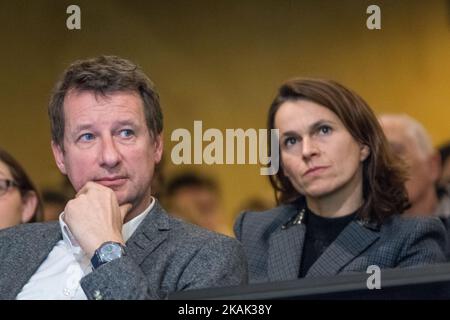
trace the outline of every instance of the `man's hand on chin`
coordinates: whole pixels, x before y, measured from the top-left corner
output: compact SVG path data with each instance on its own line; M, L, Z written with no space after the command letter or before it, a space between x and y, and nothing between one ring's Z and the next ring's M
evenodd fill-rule
M109 188L94 182L87 182L84 186L77 194L74 199L70 200L67 204L64 211L64 219L70 230L88 257L92 257L96 249L100 247L104 242L111 241L118 242L124 244L122 236L122 227L125 216L131 208L131 204L125 204L119 207L115 193Z

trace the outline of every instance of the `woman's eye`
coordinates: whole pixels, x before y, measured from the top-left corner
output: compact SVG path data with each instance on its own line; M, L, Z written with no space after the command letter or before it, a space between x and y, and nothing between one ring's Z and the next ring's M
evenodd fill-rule
M323 134L327 135L325 134L330 134L332 130L331 127L327 126L321 126L319 129L319 133Z
M124 138L128 138L134 135L134 132L132 130L128 129L125 129L120 131L120 136Z
M289 146L295 144L297 141L297 139L293 137L289 137L284 140L284 144L285 146Z
M94 135L90 133L84 133L86 134L82 134L79 139L81 141L90 141L94 139Z

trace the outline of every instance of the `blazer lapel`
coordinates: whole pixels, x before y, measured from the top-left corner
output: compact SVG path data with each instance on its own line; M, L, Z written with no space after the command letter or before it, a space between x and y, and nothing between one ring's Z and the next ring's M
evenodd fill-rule
M298 278L304 241L306 228L305 228L304 224L295 224L284 229L280 228L275 232L272 235L269 240L268 267L268 277L270 281L275 281Z
M370 245L379 238L379 234L378 230L365 226L363 222L359 221L352 221L339 235L311 267L306 276L332 276L337 274L347 265L364 251Z
M32 241L27 241L19 246L12 244L10 254L0 265L0 273L2 277L0 288L0 298L11 300L15 298L47 257L57 242L62 239L60 228L58 222L48 224L46 227L38 231L35 237ZM14 276L10 277L6 275L14 273ZM29 234L24 236L25 239L29 237Z
M62 239L59 223L55 222L44 228L37 233L34 240L19 247L14 244L11 245L11 253L5 260L0 263L0 294L0 299L15 299L18 294L46 258L57 242ZM139 226L136 231L127 242L128 252L134 259L139 264L167 238L167 230L169 230L169 218L167 214L160 206L157 201L154 207L149 213ZM14 273L14 277L9 277L6 275ZM24 238L28 237L25 234Z
M154 207L148 214L127 242L128 252L137 264L141 264L145 258L155 250L162 242L166 240L168 233L167 231L170 230L169 218L168 215L155 199L156 202Z

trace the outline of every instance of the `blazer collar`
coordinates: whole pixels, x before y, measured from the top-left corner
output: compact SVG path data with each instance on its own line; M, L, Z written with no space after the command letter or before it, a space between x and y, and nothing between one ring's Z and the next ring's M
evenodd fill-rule
M338 274L346 266L357 257L368 247L380 237L379 233L379 229L373 228L360 220L355 220L348 225L344 229L325 251L310 268L306 276L332 276Z
M155 198L156 203L153 208L147 215L130 238L126 243L127 248L127 253L131 255L137 264L141 264L145 257L155 250L167 238L170 227L170 218L165 210L161 206Z
M301 255L303 248L306 228L304 224L293 225L285 229L279 228L273 233L269 240L268 265L268 277L270 281L279 281L289 279L294 279L298 278L301 260Z
M3 276L0 287L0 297L5 297L1 299L15 299L18 294L44 261L57 242L62 239L61 230L58 222L50 222L52 223L42 224L38 227L35 235L33 235L33 241L27 241L25 245L16 246L13 243L12 248L18 248L19 250L14 249L10 251L10 255L0 264L0 272ZM30 234L24 236L25 239L30 238ZM7 274L15 274L8 279Z
M277 222L278 226L269 238L268 263L267 269L269 281L277 281L297 278L298 276L306 229L304 224L294 224L293 222L298 215L301 208L294 204L290 204L282 208L282 212L278 215Z
M298 225L294 222L302 207L297 205L288 205L284 212L280 214L279 226L272 234L269 239L268 266L268 277L270 281L277 281L298 278L301 262L306 231L306 227L303 223ZM379 238L379 231L380 225L361 220L355 220L345 227L345 228L311 267L306 276L329 276L338 274L341 270L364 251L370 245Z

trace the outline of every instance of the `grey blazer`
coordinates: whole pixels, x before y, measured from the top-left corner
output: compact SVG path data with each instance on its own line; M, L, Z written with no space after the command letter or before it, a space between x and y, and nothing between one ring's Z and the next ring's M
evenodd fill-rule
M359 220L352 221L339 235L311 267L307 273L306 277L331 276L342 273L357 272L366 272L368 266L377 265L381 268L407 267L445 261L444 252L446 238L444 226L437 218L403 218L399 216L392 216L380 226L363 222ZM306 229L305 224L295 224L289 223L298 215L298 207L292 204L280 206L264 212L244 212L238 217L234 228L237 239L243 244L249 266L250 283L287 280L298 278Z
M174 218L168 215L157 202L152 210L145 218L131 237L126 243L127 247L125 256L101 266L81 279L80 284L88 299L164 299L171 292L201 288L247 284L247 266L244 253L240 244L234 239L214 233ZM55 245L62 237L59 222L26 224L0 231L0 299L14 299L48 255Z

